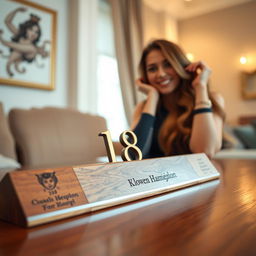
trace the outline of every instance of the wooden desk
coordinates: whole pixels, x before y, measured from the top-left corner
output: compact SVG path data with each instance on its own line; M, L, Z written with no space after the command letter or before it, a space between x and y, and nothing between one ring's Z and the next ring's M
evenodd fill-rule
M245 256L256 255L256 160L230 160L217 160L221 167L221 179L155 197L96 212L29 229L25 229L5 222L0 221L0 255L108 255L190 255L212 255L216 256L223 255L238 255Z

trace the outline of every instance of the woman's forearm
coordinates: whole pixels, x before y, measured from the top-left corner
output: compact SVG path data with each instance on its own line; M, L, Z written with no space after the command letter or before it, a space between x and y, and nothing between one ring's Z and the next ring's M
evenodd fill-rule
M217 116L215 117L213 113L202 113L194 116L193 120L191 137L190 140L190 148L193 153L199 153L203 152L207 154L210 158L214 156L214 155L221 147L222 136L222 132L220 132L222 128L221 119Z
M159 98L159 94L157 92L153 91L151 92L149 92L148 96L145 103L142 111L143 113L147 113L152 115L155 116L157 106Z
M193 118L191 138L190 139L190 148L193 153L197 153L202 152L206 153L211 158L221 147L222 141L222 119L217 115L211 112L203 113L195 114ZM195 109L206 108L211 108L211 101L210 103L206 87L200 87L200 86L196 90L195 97L196 95L195 102Z

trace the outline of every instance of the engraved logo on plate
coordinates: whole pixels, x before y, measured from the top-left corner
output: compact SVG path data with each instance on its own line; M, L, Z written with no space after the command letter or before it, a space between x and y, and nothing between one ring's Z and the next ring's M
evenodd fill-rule
M76 191L68 191L65 189L65 185L62 184L63 178L63 174L57 177L54 171L47 170L46 172L35 174L36 177L38 182L42 187L47 196L47 197L43 194L37 191L34 198L32 198L31 203L34 206L41 206L44 212L45 211L53 211L58 209L59 208L63 208L72 207L77 204L78 204L77 199L78 201L80 194ZM62 185L62 188L58 187Z
M52 190L55 189L56 186L58 181L57 176L56 177L55 172L48 172L46 173L36 174L36 176L38 180L38 181L44 188L48 190Z

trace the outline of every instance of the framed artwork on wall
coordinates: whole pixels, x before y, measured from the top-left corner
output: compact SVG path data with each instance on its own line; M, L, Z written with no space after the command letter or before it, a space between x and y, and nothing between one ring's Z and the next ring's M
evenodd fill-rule
M23 0L0 0L0 85L10 85L49 90L53 90L55 87L55 70L56 48L56 29L57 15L56 11L34 3Z
M242 95L244 99L256 99L256 69L255 71L249 72L242 72L241 76L242 84Z

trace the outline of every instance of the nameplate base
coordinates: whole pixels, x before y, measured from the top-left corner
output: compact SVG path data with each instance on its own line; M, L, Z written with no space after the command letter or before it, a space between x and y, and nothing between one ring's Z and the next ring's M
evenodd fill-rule
M30 227L73 216L144 198L194 185L219 178L219 173L204 153L178 156L158 158L136 161L89 165L83 166L40 170L14 171L7 174L0 183L0 219L2 219L26 227Z

